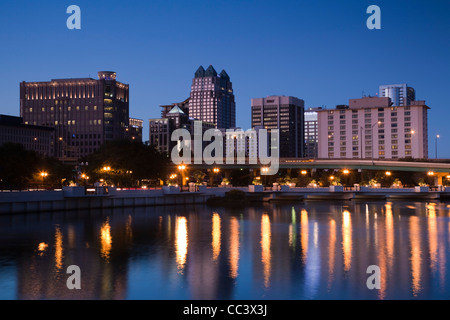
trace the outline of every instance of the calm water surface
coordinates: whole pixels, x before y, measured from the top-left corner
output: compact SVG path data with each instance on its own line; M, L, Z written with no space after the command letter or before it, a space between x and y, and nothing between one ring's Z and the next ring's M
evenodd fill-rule
M419 202L306 202L293 204L257 205L245 208L212 208L205 206L136 208L83 212L64 212L0 217L0 299L288 299L450 299L450 205L443 203ZM66 285L67 277L66 270L69 265L78 265L81 270L81 290L69 290ZM366 272L369 265L379 265L381 273L381 289L369 290L365 282L369 276Z

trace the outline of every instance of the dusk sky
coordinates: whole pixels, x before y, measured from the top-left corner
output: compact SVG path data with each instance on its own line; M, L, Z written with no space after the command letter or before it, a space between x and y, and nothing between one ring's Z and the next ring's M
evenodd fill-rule
M429 108L429 158L435 158L435 135L440 134L439 157L450 158L450 97L450 1L413 1L409 0L383 1L377 0L333 1L197 0L95 1L73 0L69 1L18 0L0 2L1 114L19 115L19 82L24 81L46 81L59 78L97 77L97 71L116 71L118 81L130 84L130 116L144 120L144 140L148 140L148 119L161 116L159 105L179 102L189 97L191 81L197 68L201 65L208 67L211 63L219 73L224 68L232 80L236 102L237 125L245 129L250 128L250 103L252 98L274 95L290 95L303 99L307 107L325 106L331 108L338 104L348 104L348 99L377 94L379 85L405 83L415 88L417 100L425 100ZM81 7L81 30L70 30L66 27L67 7L73 4ZM374 4L381 8L381 30L370 30L366 27L367 7Z

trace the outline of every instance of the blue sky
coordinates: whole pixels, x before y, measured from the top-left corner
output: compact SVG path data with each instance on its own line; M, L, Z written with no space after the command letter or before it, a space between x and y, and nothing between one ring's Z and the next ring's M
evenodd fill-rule
M305 100L306 106L325 106L331 108L338 104L347 104L349 99L377 93L380 84L406 83L416 89L417 99L424 100L431 108L429 115L429 158L434 158L434 136L439 133L439 157L450 158L449 93L450 83L450 1L438 0L426 1L332 0L301 1L231 0L147 0L143 1L63 0L18 0L0 2L0 58L1 64L0 91L1 97L0 114L19 115L19 82L24 81L44 81L55 78L96 76L98 70L116 70L119 81L130 84L130 115L144 120L144 140L148 139L148 119L161 115L159 105L181 101L188 97L192 78L199 65L206 67L211 64L219 71L225 68L233 83L237 108L237 125L246 129L250 127L250 98L272 95L291 95ZM381 8L381 30L370 30L366 27L367 7L374 4ZM68 30L66 8L73 3L81 8L81 30Z

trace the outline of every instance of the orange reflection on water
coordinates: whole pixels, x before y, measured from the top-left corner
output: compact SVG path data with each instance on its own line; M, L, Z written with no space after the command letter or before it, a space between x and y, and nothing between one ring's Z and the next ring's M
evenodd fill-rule
M385 206L386 210L385 222L386 226L386 246L388 258L388 262L391 266L393 261L394 255L394 222L392 210L392 203L388 202Z
M411 264L412 286L413 295L417 297L417 295L421 289L421 265L422 257L421 259L420 236L420 222L419 217L415 216L410 216L410 229L409 227L410 236L411 258L410 256Z
M430 266L433 272L436 271L437 260L438 238L437 226L436 217L436 212L435 208L436 204L430 202L427 206L428 234L429 238L430 258Z
M335 256L336 235L336 221L333 219L330 220L329 233L329 256L328 260L329 268L329 287L334 277Z
M55 267L59 270L63 269L62 268L63 262L63 235L59 227L59 226L56 227L55 236Z
M187 221L186 217L176 217L175 235L175 239L176 259L177 265L180 272L184 269L186 261L188 246L188 238Z
M48 248L48 244L44 243L46 242L42 242L40 243L39 243L38 247L38 251L44 251Z
M109 219L107 219L103 224L101 227L100 232L100 236L101 248L100 250L102 258L107 259L109 259L112 246L111 228L109 223Z
M300 220L301 226L301 245L302 253L303 263L306 263L306 261L308 253L309 231L308 220L308 212L304 209L302 209L301 212Z
M344 210L342 214L343 214L342 236L343 240L342 241L342 245L344 257L344 270L346 271L350 270L351 266L352 252L352 229L351 214L348 210Z
M212 242L213 260L216 261L220 253L221 249L221 219L218 213L214 213L212 217L212 234L211 232L212 238Z
M263 213L261 223L261 240L262 258L264 278L264 284L266 288L268 287L270 282L271 266L271 230L270 219L268 215Z
M235 217L231 217L230 222L230 246L229 250L230 254L229 258L230 268L230 274L231 278L235 279L238 275L239 259L239 249L240 245L239 238L239 222L237 218Z

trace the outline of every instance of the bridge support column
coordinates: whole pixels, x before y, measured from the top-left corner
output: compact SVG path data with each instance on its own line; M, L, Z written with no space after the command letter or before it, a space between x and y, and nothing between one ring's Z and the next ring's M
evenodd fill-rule
M434 178L434 183L436 186L441 185L443 185L443 181L444 177L445 177L450 174L448 173L444 173L438 172L440 173L435 173Z

